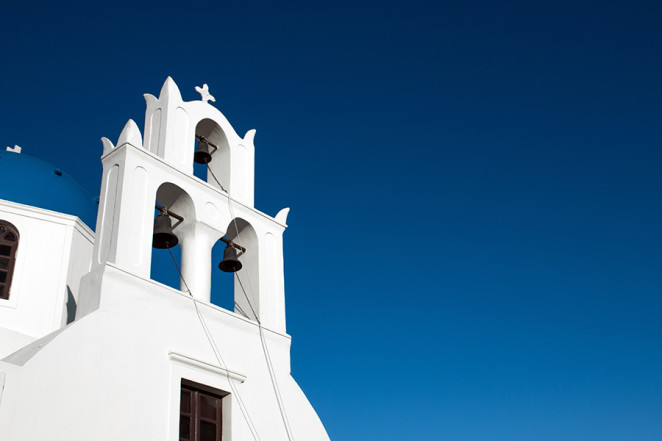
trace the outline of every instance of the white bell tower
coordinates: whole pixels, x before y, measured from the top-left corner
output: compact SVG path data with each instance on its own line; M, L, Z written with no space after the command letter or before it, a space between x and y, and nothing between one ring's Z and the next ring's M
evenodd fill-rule
M37 319L57 326L40 328L36 341L5 328L11 347L3 341L0 349L11 350L0 362L0 440L31 441L40 439L82 441L92 440L241 441L330 441L321 420L292 375L290 352L292 337L286 333L283 268L282 236L286 227L287 207L273 217L254 209L254 130L240 138L223 115L207 101L213 100L206 87L198 88L203 99L185 103L172 78L166 79L158 98L147 94L144 137L132 119L126 124L116 144L103 138L103 171L96 230L84 247L71 243L75 218L56 213L44 217L44 222L60 217L72 227L45 230L63 238L58 242L46 240L50 258L55 245L80 260L57 266L58 278L47 278L37 263L21 274L41 283L23 283L9 301L38 300L21 316L15 314L16 329L22 333ZM220 268L234 274L235 312L210 303L212 271L220 271L218 261L212 261L212 248L220 241L228 252ZM165 269L182 276L179 290L152 280L152 247L167 248L181 247L180 268L170 263ZM81 281L71 317L63 324L63 288ZM17 253L28 253L44 234L34 236L23 228ZM194 175L194 161L208 165L206 180ZM23 220L16 215L6 221L19 229Z
M168 76L157 98L145 93L146 104L144 139L133 119L128 121L115 145L103 137L103 173L92 268L83 281L87 295L80 301L79 314L86 314L98 308L105 295L113 295L101 289L104 282L104 269L108 264L142 279L150 279L152 241L155 204L166 208L171 215L173 230L181 248L182 291L189 289L194 297L209 303L211 288L211 271L219 271L211 260L211 248L223 237L246 250L238 256L243 267L235 276L235 308L267 328L285 333L285 319L282 237L289 208L283 209L274 218L254 209L254 129L240 137L220 111L207 102L213 99L206 87L196 89L203 95L200 101L184 102L174 81ZM193 175L193 166L196 144L208 144L211 158L206 182Z

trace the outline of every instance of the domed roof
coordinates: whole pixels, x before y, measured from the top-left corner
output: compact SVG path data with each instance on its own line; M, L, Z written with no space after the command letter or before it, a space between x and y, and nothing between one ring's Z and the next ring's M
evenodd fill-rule
M0 199L46 209L58 212L77 216L94 231L96 225L97 201L89 194L70 176L62 171L57 167L45 161L20 153L5 151L0 151Z

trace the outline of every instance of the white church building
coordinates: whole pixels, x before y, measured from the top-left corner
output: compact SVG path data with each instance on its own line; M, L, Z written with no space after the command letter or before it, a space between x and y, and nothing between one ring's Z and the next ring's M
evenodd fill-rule
M330 439L313 408L290 373L290 337L286 331L282 244L288 208L273 217L254 209L254 129L240 137L220 111L211 105L207 86L197 88L203 99L185 103L173 79L167 78L158 98L147 93L144 133L129 119L116 144L103 137L103 174L98 206L66 173L15 148L0 152L0 441L151 441L321 441ZM153 247L169 250L178 246L182 258L172 260L181 276L180 290L150 279ZM212 271L234 272L234 312L210 303ZM223 262L212 262L212 249L220 241L225 250ZM206 167L207 181L194 176L194 161ZM39 186L16 186L16 182L36 182Z

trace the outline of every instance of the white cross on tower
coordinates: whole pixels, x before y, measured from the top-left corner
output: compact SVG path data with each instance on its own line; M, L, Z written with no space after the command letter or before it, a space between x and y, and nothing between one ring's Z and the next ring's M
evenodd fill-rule
M207 84L205 82L202 87L196 86L195 89L201 96L201 100L206 102L210 101L215 102L215 98L209 93L209 89Z

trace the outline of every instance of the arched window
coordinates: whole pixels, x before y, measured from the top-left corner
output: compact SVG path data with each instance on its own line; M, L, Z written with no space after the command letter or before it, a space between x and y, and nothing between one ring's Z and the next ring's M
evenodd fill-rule
M5 221L0 220L0 299L8 299L10 294L10 290L13 272L15 264L16 253L19 241L19 235L17 229L11 224Z

